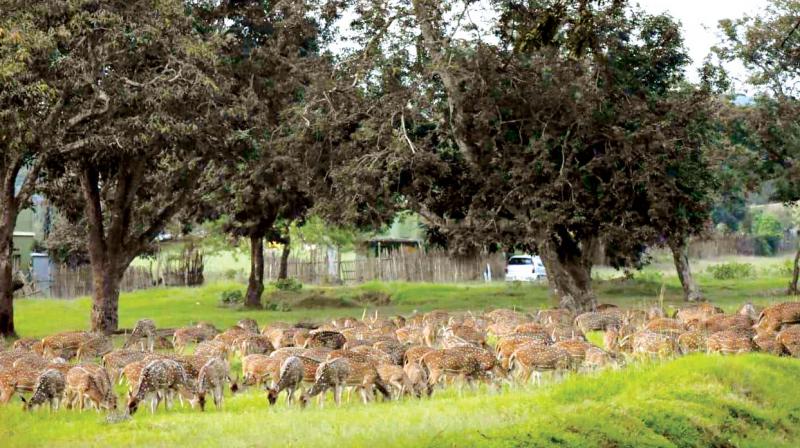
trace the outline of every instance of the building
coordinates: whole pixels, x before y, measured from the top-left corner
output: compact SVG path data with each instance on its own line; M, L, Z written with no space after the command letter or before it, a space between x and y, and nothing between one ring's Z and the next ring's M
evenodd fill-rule
M13 236L14 251L13 254L15 268L26 271L28 270L31 264L31 256L35 244L34 213L31 209L21 210L19 214Z

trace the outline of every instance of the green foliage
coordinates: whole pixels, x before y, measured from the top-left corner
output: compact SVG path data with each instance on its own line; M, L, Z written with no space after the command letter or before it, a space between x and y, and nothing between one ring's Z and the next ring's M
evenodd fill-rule
M220 294L220 302L222 305L229 306L238 305L242 304L244 300L244 296L241 290L237 289L224 291Z
M756 255L770 256L776 253L784 233L783 228L779 220L773 215L769 213L763 212L756 215L753 219L751 227L751 231L755 238Z
M285 279L280 279L276 280L271 283L272 286L279 290L284 291L298 292L303 288L303 284L294 278L287 278Z
M722 280L746 279L755 276L755 269L753 265L749 263L744 263L731 262L719 264L709 266L707 269L714 279Z
M288 312L292 311L292 307L288 303L280 301L272 301L270 300L265 303L264 308L265 310L269 311L284 312Z
M664 281L664 274L660 271L646 269L634 273L634 278L639 281L649 283L662 284Z

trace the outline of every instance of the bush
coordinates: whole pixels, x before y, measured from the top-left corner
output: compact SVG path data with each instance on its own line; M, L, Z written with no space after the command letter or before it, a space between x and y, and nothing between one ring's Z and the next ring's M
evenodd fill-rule
M303 285L300 282L293 278L289 278L285 279L280 279L275 281L271 283L275 288L282 291L286 291L297 292L301 290Z
M268 311L289 312L293 310L290 305L284 302L277 302L269 301L265 304L264 309Z
M227 306L237 305L244 302L244 297L243 293L239 290L229 290L227 291L223 291L220 296L220 301L222 305Z
M725 280L745 278L753 277L755 273L755 269L753 265L748 263L741 263L731 262L716 265L712 265L707 268L707 270L712 276L714 278L718 280Z

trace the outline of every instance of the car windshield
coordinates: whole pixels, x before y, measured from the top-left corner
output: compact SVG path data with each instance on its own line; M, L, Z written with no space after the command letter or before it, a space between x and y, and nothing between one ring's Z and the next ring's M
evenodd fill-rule
M511 258L508 263L508 265L533 265L533 260L530 258Z

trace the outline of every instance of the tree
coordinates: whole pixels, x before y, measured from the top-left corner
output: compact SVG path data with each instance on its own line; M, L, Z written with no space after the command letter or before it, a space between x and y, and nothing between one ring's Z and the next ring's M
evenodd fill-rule
M361 168L368 162L383 167L386 199L378 202L388 209L401 203L415 210L446 236L449 245L479 249L493 245L539 251L547 268L549 279L562 306L578 310L592 309L597 301L591 286L592 259L601 240L615 266L640 266L644 248L668 236L696 232L707 204L706 190L692 191L711 176L701 150L671 125L692 119L681 116L681 107L694 103L692 113L701 117L705 112L699 91L685 95L692 100L670 98L668 93L682 81L682 70L687 61L678 26L667 16L650 16L621 2L492 2L499 13L491 25L498 43L482 39L480 34L460 30L472 2L414 0L392 9L385 3L359 12L365 36L392 35L391 23L401 22L400 31L378 43L363 37L358 60L374 62L373 70L351 69L369 96L378 97L384 124L365 122L359 136L384 142L381 149L354 159ZM691 201L692 218L665 219L675 201ZM375 46L390 54L376 57Z
M326 37L327 23L335 17L335 4L322 0L305 0L289 2L250 1L223 2L202 12L213 26L228 37L224 52L226 60L225 73L237 98L237 106L244 111L245 120L237 126L235 144L240 147L242 157L234 162L220 167L219 178L227 179L228 185L208 198L201 214L224 218L226 231L237 237L247 238L250 243L251 266L245 305L254 308L260 308L264 285L264 241L266 237L281 238L275 224L301 219L313 202L307 188L311 176L302 157L309 149L288 144L295 138L295 124L306 124L293 111L315 100L306 93L318 70L325 70L330 61L320 53L320 44Z
M131 2L57 1L32 2L37 9L35 30L44 33L55 29L57 51L39 56L33 76L45 79L58 79L63 105L54 120L55 135L50 146L59 152L48 161L45 193L62 213L75 223L84 216L87 230L87 247L92 267L93 285L92 330L110 333L118 328L119 283L132 260L147 249L166 224L196 195L203 195L201 178L214 172L211 168L229 154L228 126L240 118L235 108L224 107L230 103L225 79L218 76L220 35L202 30L196 17L189 16L181 0L153 1L140 0Z
M800 123L800 53L796 50L800 44L800 3L794 0L771 0L767 8L760 15L720 21L720 28L724 35L724 41L716 48L716 52L723 61L740 61L749 72L748 82L757 89L758 93L753 105L740 110L735 120L740 126L745 127L753 149L761 162L758 172L767 180L773 182L776 188L774 198L789 203L800 201ZM797 274L789 285L789 294L798 294ZM798 247L794 265L794 272L800 272L800 247Z
M51 150L51 137L55 132L56 118L65 113L65 94L58 80L68 73L55 63L64 30L58 27L44 2L27 2L4 0L0 2L0 295L0 336L14 336L13 294L15 282L12 276L13 233L19 212L29 206L31 198L37 187L46 157ZM83 119L83 115L73 115L59 125L65 133L72 131L74 125Z

